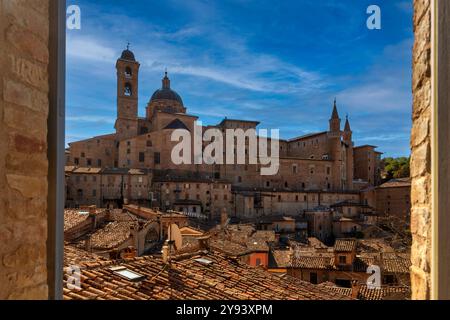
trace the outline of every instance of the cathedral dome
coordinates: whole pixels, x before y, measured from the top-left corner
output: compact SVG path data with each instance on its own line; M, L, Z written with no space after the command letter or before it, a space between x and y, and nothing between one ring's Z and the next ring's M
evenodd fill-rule
M161 89L156 90L153 94L150 100L150 102L152 102L158 100L170 100L178 102L181 106L183 106L183 102L179 94L170 88L170 81L168 77L166 72L164 77L162 81L163 84Z

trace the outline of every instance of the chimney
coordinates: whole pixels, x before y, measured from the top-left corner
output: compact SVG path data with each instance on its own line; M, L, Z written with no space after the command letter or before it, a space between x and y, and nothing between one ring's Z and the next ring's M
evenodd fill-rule
M105 220L108 222L112 222L113 221L112 216L111 210L109 209L107 209L106 212L105 216Z
M130 236L132 239L133 247L137 249L138 254L140 254L139 251L140 251L139 244L139 236L138 238L139 231L139 227L134 225L131 225L130 228Z
M91 220L91 230L95 230L97 226L97 220L96 207L94 206L90 206L89 209L89 216Z
M228 219L228 214L227 216L226 208L223 208L221 212L221 226L224 227Z
M90 252L91 252L92 247L91 246L91 235L88 235L88 236L85 241L85 251Z
M197 238L198 242L199 250L208 250L209 252L209 243L208 241L210 237L209 235L207 236L205 236Z
M358 299L359 289L360 291L360 285L357 280L353 280L351 284L351 295L352 299Z
M164 263L167 263L169 260L169 250L170 250L167 240L164 244L164 246L162 248L162 258Z

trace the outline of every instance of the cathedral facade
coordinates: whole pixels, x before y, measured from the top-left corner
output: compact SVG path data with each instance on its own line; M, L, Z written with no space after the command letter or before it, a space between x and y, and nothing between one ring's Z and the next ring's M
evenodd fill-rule
M347 117L342 131L336 100L333 105L327 130L286 140L279 140L279 169L277 174L272 176L261 176L261 164L220 164L216 165L198 164L175 165L171 158L172 149L179 142L171 142L171 136L174 130L183 129L193 133L197 117L188 113L181 97L172 87L167 71L163 77L161 88L155 91L147 104L145 117L138 117L138 93L140 65L133 52L126 48L116 63L117 77L117 116L114 133L70 143L66 152L67 160L67 202L74 205L95 204L102 206L117 198L115 203L136 202L159 207L215 215L224 207L238 215L271 214L290 214L322 205L331 205L336 202L348 200L359 201L358 190L367 185L375 185L379 179L380 153L376 151L374 146L354 146L350 124ZM224 133L227 129L256 129L260 122L225 118L222 122L214 126L203 127L203 131L213 127ZM145 182L128 184L130 172L140 172ZM89 178L76 178L77 174L90 174ZM112 192L106 188L117 189L114 196L104 196ZM120 176L115 183L106 175ZM211 192L204 191L204 186L210 186ZM97 177L92 188L94 171ZM248 141L244 152L248 155ZM222 190L216 194L211 190Z

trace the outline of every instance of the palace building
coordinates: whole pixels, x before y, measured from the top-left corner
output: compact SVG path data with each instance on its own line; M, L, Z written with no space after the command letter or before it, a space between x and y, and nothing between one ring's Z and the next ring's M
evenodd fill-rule
M126 203L157 207L163 210L171 209L209 217L218 216L223 208L235 216L250 217L262 215L295 214L321 206L329 206L342 201L361 202L359 189L379 183L381 153L375 150L375 146L354 146L350 124L347 116L343 130L335 99L327 130L286 140L279 140L279 169L277 175L267 176L261 175L261 164L220 165L196 164L174 164L171 159L172 148L179 142L171 142L171 133L177 129L183 129L193 133L197 117L189 114L181 96L173 89L167 71L162 80L162 86L153 93L147 105L145 117L138 117L139 63L128 47L117 61L117 116L114 133L70 143L67 150L66 183L66 206L74 206L94 204L98 206L121 206ZM256 129L260 122L226 118L215 126L203 126L203 131L213 127L224 133L227 129ZM248 155L247 141L244 154Z

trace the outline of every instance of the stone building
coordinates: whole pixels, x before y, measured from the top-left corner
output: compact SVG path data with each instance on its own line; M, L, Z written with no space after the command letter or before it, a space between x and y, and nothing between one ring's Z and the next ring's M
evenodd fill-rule
M395 252L380 252L374 253L361 251L358 247L358 242L354 239L338 239L335 243L333 248L327 251L319 250L295 250L292 255L291 263L287 269L287 274L296 278L316 284L327 282L331 282L341 287L351 288L354 281L360 284L366 284L370 275L366 270L371 266L376 265L380 267L380 285L385 286L409 286L410 282L409 273L409 269L411 264L409 255Z
M147 105L145 118L138 117L138 95L139 63L132 52L127 47L117 61L117 119L114 133L76 142L70 143L66 157L68 166L93 167L103 168L102 175L108 172L133 169L152 170L154 175L164 176L161 172L176 171L176 183L169 181L160 178L152 182L147 181L146 186L158 190L165 185L172 190L159 192L159 207L170 207L160 199L167 197L171 205L192 213L205 212L211 216L217 216L222 206L236 215L247 216L281 213L296 214L300 210L314 207L313 203L324 204L333 204L334 198L338 201L353 199L355 190L353 183L355 173L370 184L377 184L378 164L376 160L379 155L371 146L372 157L362 157L358 151L366 148L355 148L352 139L352 132L348 117L342 131L336 100L333 106L328 130L286 140L279 140L280 165L277 174L269 176L261 176L262 163L250 164L248 158L251 151L250 138L246 139L242 148L235 148L235 153L242 152L246 159L246 164L195 164L191 154L191 164L173 164L171 157L172 151L177 142L171 142L171 136L174 130L182 129L194 134L198 117L189 115L181 97L172 87L167 72L162 80L162 87L154 92ZM224 133L229 129L255 130L260 122L225 118L222 122L214 126L204 126L199 129L203 132L212 128ZM179 194L178 187L191 184L200 185L203 192L192 195ZM115 185L117 198L135 201L123 191L123 183ZM218 183L218 188L226 191L215 196L204 189ZM82 193L90 203L96 192L86 185L87 192ZM202 177L202 183L194 183L192 176ZM355 170L355 161L366 170ZM79 190L72 188L69 193L77 195ZM101 178L101 187L105 184L105 178ZM149 192L139 191L147 197ZM273 142L269 139L268 146ZM174 180L172 175L168 180ZM228 184L226 189L221 188Z
M369 185L379 185L381 176L381 157L382 153L375 150L378 147L369 145L362 145L354 148L354 178L357 180L361 180L365 182Z
M389 217L393 217L403 224L409 224L410 220L411 204L411 183L410 178L401 178L399 179L393 179L375 188L377 212L381 215Z
M153 205L152 180L152 171L141 169L112 168L78 167L66 166L65 170L66 176L66 207L75 208L80 206L93 205L100 207L111 208L116 208L121 207L125 204L137 204L150 207Z

